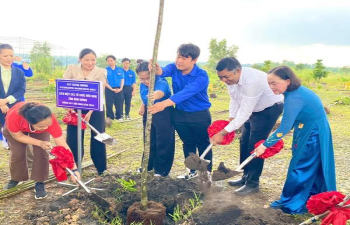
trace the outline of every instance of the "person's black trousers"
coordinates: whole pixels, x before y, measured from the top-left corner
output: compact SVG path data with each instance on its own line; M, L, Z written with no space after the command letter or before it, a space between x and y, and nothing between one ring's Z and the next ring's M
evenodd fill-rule
M267 108L260 112L255 112L250 116L249 120L244 123L242 127L242 135L240 141L240 163L250 156L250 152L254 150L254 145L261 140L265 140L269 135L272 129L283 110L283 102L277 103L272 106ZM259 179L262 172L264 163L264 159L259 158L255 158L249 163L244 167L244 174L242 178L245 180L247 186L253 187L257 187L259 184Z
M167 107L162 111L157 113L152 116L151 139L150 153L148 167L148 171L154 169L155 174L159 174L163 176L167 176L171 169L173 164L175 151L175 132L174 127L172 123L172 115L173 107ZM143 116L144 132L145 130L147 110Z
M93 137L97 135L91 130L90 151L91 158L98 172L101 173L106 170L107 163L106 156L106 148L105 144L98 141ZM78 151L77 130L77 126L67 125L67 134L66 139L68 146L71 148L76 164L78 160ZM89 123L100 132L105 132L105 120L104 111L94 111L91 116ZM82 159L84 155L84 130L82 130ZM81 114L85 114L89 111L83 110ZM90 128L85 128L88 129Z
M187 158L190 152L196 154L198 148L199 156L203 153L210 143L210 142L207 130L211 123L211 115L209 109L203 111L195 112L187 112L175 109L173 115L173 121L175 129L183 143L183 147L184 157ZM212 165L213 155L211 150L205 157L205 159L210 160L210 164L208 166L208 171L212 171Z
M111 119L118 119L122 118L123 112L123 91L116 93L105 87L106 110L106 116ZM116 111L115 115L113 111L113 106L115 107ZM120 88L118 87L112 87L115 88Z
M123 91L123 95L125 106L125 115L128 116L129 116L131 104L132 96L133 87L128 85L129 86L125 86L124 84Z

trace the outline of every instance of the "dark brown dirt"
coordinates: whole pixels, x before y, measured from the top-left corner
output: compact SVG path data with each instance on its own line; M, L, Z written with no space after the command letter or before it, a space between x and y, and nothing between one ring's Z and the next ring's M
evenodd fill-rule
M285 214L281 211L268 208L248 208L240 199L233 195L231 191L225 190L215 187L214 186L204 199L204 204L192 214L192 219L186 223L189 225L216 225L220 224L231 225L288 225L298 224L303 221L298 220L291 215Z
M298 224L302 221L297 220L293 217L278 211L258 206L251 207L242 202L245 198L239 198L234 195L231 188L225 190L225 187L214 184L207 193L201 195L199 187L202 182L198 179L193 179L189 181L174 179L167 177L152 177L149 178L148 195L149 200L161 203L165 206L166 212L166 216L163 221L163 225L174 225L175 223L169 215L174 213L174 209L178 204L181 210L185 210L185 205L188 205L189 199L194 199L194 193L197 193L204 202L202 206L194 210L191 216L185 221L180 221L175 224L195 224L216 225L220 224L231 225L260 225L269 224L271 225ZM140 202L139 186L140 174L128 174L124 175L109 175L99 178L99 181L89 186L107 189L97 193L102 197L115 205L115 209L111 212L105 212L97 208L94 202L90 200L83 190L71 194L35 208L26 214L25 218L28 220L28 224L36 224L34 225L46 224L50 225L57 224L109 224L100 222L110 221L115 217L119 217L126 225L126 217L128 209L134 202ZM133 180L137 183L135 187L139 190L135 192L125 191L116 179Z
M225 180L234 176L235 176L242 173L241 172L235 171L230 169L225 166L223 162L220 162L218 169L213 171L212 180L212 181L216 181Z
M203 159L199 159L201 158L197 155L193 153L190 153L190 157L189 155L185 160L185 163L186 167L192 170L207 171L207 166L209 163L209 162Z
M166 208L160 203L150 201L147 202L147 207L149 207L145 210L141 210L141 203L139 202L135 203L129 207L128 211L127 212L127 224L138 223L142 222L145 225L163 225L163 221L165 217L166 213Z

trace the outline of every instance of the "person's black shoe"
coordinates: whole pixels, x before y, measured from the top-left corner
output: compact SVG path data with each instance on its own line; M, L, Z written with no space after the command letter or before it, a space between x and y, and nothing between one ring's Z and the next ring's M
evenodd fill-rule
M47 197L47 193L45 189L44 183L42 182L36 182L35 185L35 190L34 188L35 194L35 199L42 199L46 197Z
M17 186L19 182L19 181L10 180L6 186L5 185L4 190L7 190Z
M242 179L236 180L232 180L228 181L228 184L231 186L237 186L241 187L241 186L245 185L245 180L241 178Z
M259 192L259 186L253 187L245 185L240 188L234 191L235 194L239 196L245 196L250 194Z

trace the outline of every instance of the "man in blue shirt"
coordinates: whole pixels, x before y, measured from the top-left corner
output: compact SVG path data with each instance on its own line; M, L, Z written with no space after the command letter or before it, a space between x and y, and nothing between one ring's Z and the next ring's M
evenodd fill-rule
M106 57L106 60L109 66L107 68L106 66L107 74L107 84L105 89L106 107L106 113L108 118L112 120L116 119L119 121L123 121L123 95L124 77L124 73L122 68L116 66L116 60L115 56L111 55L110 55ZM116 113L114 115L113 109L113 105L114 105L116 109Z
M135 72L129 69L130 67L130 59L126 58L124 58L123 57L122 62L124 73L124 81L123 94L125 105L125 118L126 120L130 120L131 119L129 114L130 112L131 103L132 97L135 93L134 91L136 86L136 77Z
M199 47L193 44L183 44L178 48L175 63L170 64L162 68L157 65L156 74L163 77L171 77L174 95L168 99L153 105L149 109L152 114L162 111L165 107L176 105L173 115L173 120L175 128L180 138L183 142L183 149L185 158L189 156L190 152L196 154L198 148L199 155L201 155L210 143L207 130L211 123L211 115L209 109L212 106L209 100L207 91L209 83L209 78L206 72L197 66L196 63L200 54L200 50ZM210 164L208 166L208 171L212 171L212 150L206 155L205 159L210 160ZM197 176L196 171L190 171L190 173L184 176L178 176L181 178L190 179Z

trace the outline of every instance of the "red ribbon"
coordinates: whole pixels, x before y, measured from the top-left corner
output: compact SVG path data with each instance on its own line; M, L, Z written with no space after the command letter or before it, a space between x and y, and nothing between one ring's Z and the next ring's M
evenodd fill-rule
M74 160L72 152L65 148L61 146L56 146L51 150L51 154L52 154L57 157L54 159L48 160L51 165L57 181L62 181L67 180L67 175L65 170L66 168L73 169L74 165Z
M78 118L77 119L77 114L70 111L63 117L62 121L64 121L62 122L68 125L72 125L77 126ZM84 131L86 128L86 124L82 121L82 126L81 126ZM85 116L85 114L82 114L82 118L86 117Z
M225 128L230 122L225 120L216 120L218 121L214 121L208 128L208 134L210 138L212 137L219 132ZM230 144L233 140L235 136L235 132L234 131L230 133L229 133L224 136L223 141L219 144L222 145L226 145Z
M263 154L257 157L264 159L271 157L278 153L283 149L284 145L284 143L282 139L281 139L272 146L267 148ZM262 140L258 142L254 145L254 148L256 148L262 144L266 140ZM252 154L254 151L251 152L251 153Z
M339 192L335 191L325 192L312 196L307 202L306 206L310 213L317 215L321 214L329 210L330 212L326 217L322 219L321 225L331 225L329 224L338 225L345 225L346 221L350 219L350 208L346 208L342 206L336 206L340 203L344 201L345 195ZM343 206L350 205L350 200L348 200Z

